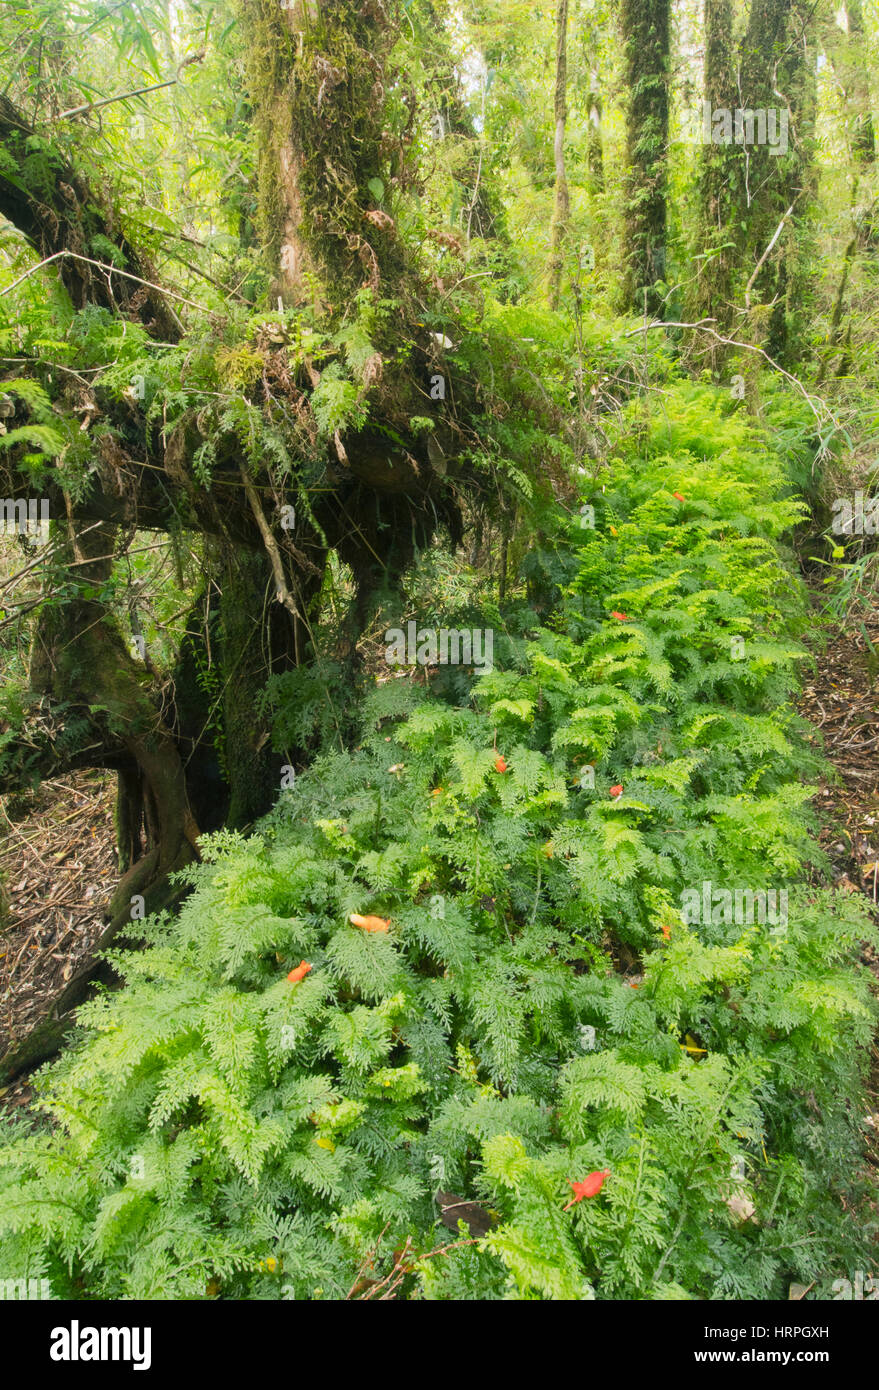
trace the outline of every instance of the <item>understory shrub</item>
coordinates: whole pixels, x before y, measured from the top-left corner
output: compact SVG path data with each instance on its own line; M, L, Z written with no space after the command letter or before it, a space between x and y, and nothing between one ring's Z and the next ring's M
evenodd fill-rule
M804 596L781 544L801 513L781 457L712 387L672 383L656 411L637 406L594 493L594 528L563 520L576 576L547 627L513 605L494 665L453 702L406 678L380 681L361 703L356 744L325 748L250 837L222 831L203 840L203 862L187 873L194 890L177 915L150 921L145 951L110 953L127 985L81 1008L77 1043L40 1075L38 1118L5 1125L0 1155L0 1266L9 1277L48 1277L55 1297L118 1298L338 1299L369 1294L396 1266L399 1295L435 1299L783 1299L793 1279L826 1296L835 1277L871 1267L871 1229L851 1216L862 1197L863 1073L875 1012L859 949L877 933L853 897L812 885L822 869L809 802L821 764L793 704L808 618ZM735 892L787 894L784 922L736 921ZM441 1225L438 1192L477 1205L485 1233ZM681 904L708 885L711 910L695 919ZM572 1184L608 1171L597 1192L579 1199ZM388 931L353 927L351 913L389 920ZM311 967L297 983L286 977L301 961Z

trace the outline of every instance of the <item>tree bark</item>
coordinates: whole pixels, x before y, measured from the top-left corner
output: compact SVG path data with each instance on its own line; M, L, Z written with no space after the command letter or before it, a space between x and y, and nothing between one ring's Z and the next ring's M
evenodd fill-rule
M698 192L698 251L703 258L692 292L691 312L686 316L696 320L707 317L714 318L718 332L727 334L732 325L734 290L733 280L736 243L735 227L746 215L744 182L739 147L711 141L701 147ZM705 0L705 50L703 98L710 112L733 109L738 105L733 55L733 0ZM711 367L718 370L728 350L712 339L706 350ZM704 138L704 106L698 122Z
M776 155L764 144L742 149L746 174L747 214L741 242L746 279L760 266L752 287L753 298L762 302L750 311L750 334L781 366L797 367L805 350L807 324L814 291L811 269L815 257L811 210L816 192L814 154L817 95L815 80L816 57L814 43L817 8L811 0L754 0L741 53L741 106L751 109L774 108L788 117L788 150ZM783 217L786 223L770 255L759 263Z
M654 317L662 313L663 293L656 287L666 279L667 195L667 158L669 110L670 0L621 0L625 83L629 94L626 118L627 174L625 210L625 242L628 252L623 281L622 307Z
M567 110L567 46L568 0L558 0L556 15L556 45L554 101L554 153L555 185L554 208L551 229L551 248L548 266L548 295L550 308L556 310L559 304L564 257L564 247L570 221L570 202L564 155L564 145Z
M605 188L603 138L603 105L597 70L592 70L590 77L590 88L587 99L588 116L587 129L587 150L588 190L591 197L602 195Z
M876 157L876 146L870 87L866 40L861 0L847 0L845 7L847 23L847 41L845 45L845 61L846 73L844 88L847 105L851 104L854 120L851 135L852 152L857 163L863 167L873 165Z
M95 251L95 237L115 245L113 265L139 279L156 282L155 271L115 226L113 216L98 193L73 169L60 153L38 137L37 133L7 97L0 95L0 146L15 168L14 174L6 165L0 173L0 213L18 228L42 258L57 256L60 276L76 310L90 303L141 321L155 338L170 342L179 341L181 323L160 290L150 289L119 273L89 263L105 259Z

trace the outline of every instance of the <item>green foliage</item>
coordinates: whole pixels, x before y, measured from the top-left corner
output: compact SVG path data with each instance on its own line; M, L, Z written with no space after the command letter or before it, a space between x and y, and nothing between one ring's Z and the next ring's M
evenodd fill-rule
M820 864L803 779L819 770L793 710L806 604L777 544L799 516L778 455L710 389L670 382L658 411L623 422L596 506L595 531L572 530L568 543L575 571L552 629L511 623L492 670L446 698L408 680L378 684L359 702L357 738L346 748L324 698L333 672L297 673L272 685L276 741L318 739L319 753L250 839L226 831L203 839L203 863L186 872L194 890L176 917L153 919L143 953L110 953L128 986L80 1009L81 1040L39 1081L45 1128L8 1124L0 1150L0 1251L9 1275L50 1277L56 1294L114 1298L344 1298L363 1270L380 1279L408 1236L419 1260L405 1290L426 1299L782 1298L792 1278L826 1292L837 1274L870 1266L869 1231L848 1216L862 1189L858 1099L875 1011L859 951L877 933L853 900L802 881L805 863ZM709 880L716 888L789 891L786 931L715 915L694 923L681 911L682 895ZM483 1204L493 1223L487 1236L436 1261L427 1252L456 1236L438 1225L438 1186ZM607 1168L601 1193L571 1204L571 1184ZM352 912L391 919L388 932L365 933L349 923ZM313 968L298 984L285 977L303 959Z

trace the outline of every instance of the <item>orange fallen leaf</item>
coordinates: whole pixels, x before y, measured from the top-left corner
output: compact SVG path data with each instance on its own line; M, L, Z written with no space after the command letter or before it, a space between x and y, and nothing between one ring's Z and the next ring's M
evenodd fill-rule
M358 914L351 914L349 918L350 923L354 926L371 933L382 932L387 932L390 925L390 919L386 919L373 915L362 916Z
M304 978L314 967L303 959L299 965L288 973L287 980L292 983L297 983L303 980Z

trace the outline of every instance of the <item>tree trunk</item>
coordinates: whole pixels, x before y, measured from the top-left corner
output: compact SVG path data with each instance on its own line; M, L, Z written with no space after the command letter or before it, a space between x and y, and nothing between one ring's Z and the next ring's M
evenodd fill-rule
M657 287L666 280L667 160L669 110L670 0L621 0L625 83L629 94L626 125L628 169L625 208L625 243L628 250L622 289L622 308L659 317L663 308L663 291Z
M847 108L851 106L853 113L853 126L851 134L852 149L856 162L863 167L873 165L876 157L875 131L872 111L866 41L861 0L847 0L845 7L847 23L847 40L845 48L846 79L844 85Z
M588 190L590 197L597 197L604 193L605 186L602 119L603 115L602 99L597 70L592 69L590 76L590 88L587 99L588 114L587 133L587 150Z
M564 144L566 120L568 0L558 0L556 16L556 42L554 108L554 146L555 190L554 207L551 230L551 249L548 267L548 296L551 309L556 310L559 304L564 257L564 248L570 217L570 203L564 156Z
M733 229L746 215L746 201L740 149L735 144L716 143L712 140L701 146L698 192L698 253L703 256L692 292L690 318L715 318L717 331L726 334L731 325L733 306L733 274L736 236ZM733 0L705 0L705 51L703 101L699 122L703 140L709 131L713 134L711 115L718 110L732 110L738 105L733 57ZM706 349L711 368L718 370L727 350L712 339Z
M67 519L66 588L74 594L62 604L49 600L39 614L31 660L31 689L67 709L70 721L85 721L96 747L121 746L125 759L120 792L120 860L127 865L106 912L108 923L95 949L102 951L130 929L141 905L147 914L180 899L181 889L171 884L170 876L196 859L199 830L189 807L183 765L173 736L150 698L146 682L102 602L90 595L109 579L113 558L114 530L102 526L78 533L74 521ZM0 1074L9 1077L48 1058L58 1047L72 1023L71 1010L88 998L96 983L115 983L115 974L106 962L93 960L69 981L53 1005L52 1016L2 1059ZM144 848L140 827L146 822L151 832ZM135 798L141 792L140 812Z
M392 9L379 0L292 1L239 0L249 66L249 96L260 135L257 220L277 293L289 301L315 300L326 328L339 327L384 301L393 311L372 314L371 352L357 388L373 423L336 434L315 466L322 484L309 492L258 454L242 466L241 439L204 410L193 410L166 433L133 404L94 388L103 428L93 441L91 486L72 505L57 469L40 485L54 516L68 514L68 542L61 568L47 573L47 598L38 620L31 672L33 690L43 698L36 764L47 772L68 765L114 767L120 774L117 827L121 878L100 947L132 931L132 899L143 897L146 913L174 904L182 892L168 876L197 857L199 831L227 824L246 826L273 803L281 779L257 699L268 675L312 658L310 625L330 548L352 568L358 589L349 617L352 649L377 587L392 587L442 523L461 540L460 498L472 480L480 493L485 479L453 456L467 437L461 417L481 410L475 377L459 372L453 412L429 405L428 384L441 362L421 317L438 306L430 285L413 269L389 211L391 179L406 174L406 133L391 134L387 90L399 80L383 63L395 39ZM120 318L138 318L154 338L176 342L182 330L163 290L137 283L155 276L120 234L100 197L41 136L40 187L0 175L0 209L43 255L54 255L75 308L95 304ZM128 653L109 607L96 598L109 576L119 529L204 532L210 567L205 622L190 621L171 691ZM92 962L64 989L48 1021L4 1060L7 1074L43 1060L60 1044L74 1008L98 981L114 982L109 966ZM308 415L321 374L308 359L293 372L262 344L266 372L251 405ZM95 235L112 241L135 280L89 266L80 249ZM0 135L24 163L34 134L7 103L0 102ZM5 451L0 464L1 489L12 497L30 477L22 448ZM209 438L215 458L209 486L195 478L190 461ZM54 406L69 415L75 405L56 380L50 386ZM278 520L289 488L296 506L292 530ZM410 420L432 413L434 433L413 435ZM61 606L48 593L61 586L74 596ZM33 377L50 385L44 368L33 365ZM20 772L33 750L22 747Z
M752 338L783 366L796 367L803 354L814 288L811 272L815 254L811 210L816 191L814 156L816 105L814 34L816 7L810 0L754 0L741 55L743 108L776 110L780 134L782 120L788 120L787 150L774 153L768 144L744 146L748 211L742 236L744 273L751 284L750 329ZM770 253L762 259L781 224L782 229Z

